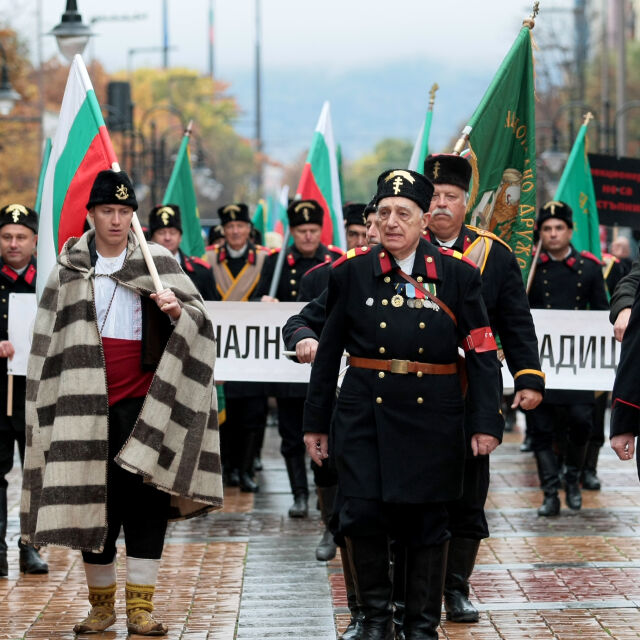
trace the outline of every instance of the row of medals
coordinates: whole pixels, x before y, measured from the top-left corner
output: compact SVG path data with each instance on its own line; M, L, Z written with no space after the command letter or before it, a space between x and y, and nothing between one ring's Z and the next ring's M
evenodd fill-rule
M396 308L402 307L405 302L405 298L399 293L407 290L407 285L404 283L397 283L393 286L397 292L391 299L392 306ZM411 296L406 297L406 305L410 308L422 309L425 305L425 300ZM410 288L414 290L416 290L412 287Z

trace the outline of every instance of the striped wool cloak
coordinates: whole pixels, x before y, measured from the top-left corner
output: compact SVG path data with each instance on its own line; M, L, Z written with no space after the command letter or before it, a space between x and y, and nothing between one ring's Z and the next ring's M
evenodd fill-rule
M26 402L27 443L20 514L22 538L37 544L50 544L101 553L106 535L106 490L108 423L108 403L104 357L97 324L94 300L94 271L91 265L89 243L95 231L89 231L80 238L70 238L64 246L40 300L28 367ZM131 472L143 475L146 481L171 495L170 519L187 518L220 508L223 504L216 396L214 386L215 341L212 326L199 293L166 248L149 243L163 285L172 289L182 305L182 312L161 355L151 386L129 440L116 456L116 463ZM130 233L125 261L121 270L109 276L145 297L155 291L135 236Z

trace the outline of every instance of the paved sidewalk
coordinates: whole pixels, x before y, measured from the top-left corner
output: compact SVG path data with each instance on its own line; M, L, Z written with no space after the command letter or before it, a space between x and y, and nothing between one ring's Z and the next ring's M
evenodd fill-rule
M564 508L559 518L539 519L534 512L541 500L532 455L519 453L520 433L509 434L492 459L492 482L487 508L492 537L482 544L472 583L472 597L481 610L481 622L468 626L443 622L439 637L453 640L586 639L640 639L640 489L634 463L619 463L606 444L602 452L599 474L604 486L601 492L584 492L584 509L576 514ZM255 496L230 489L223 512L169 526L156 599L158 617L169 625L169 638L189 640L251 640L259 639L333 640L349 620L339 558L328 564L316 562L313 549L321 531L318 512L312 507L310 519L294 521L285 515L291 501L276 430L270 427L266 440L260 493ZM53 548L42 551L52 570L48 576L20 576L17 559L19 474L13 470L9 495L10 579L0 579L0 638L72 639L72 627L88 610L80 553ZM118 621L108 632L91 637L115 639L127 638L122 587L117 605ZM119 583L124 585L124 556L119 555Z

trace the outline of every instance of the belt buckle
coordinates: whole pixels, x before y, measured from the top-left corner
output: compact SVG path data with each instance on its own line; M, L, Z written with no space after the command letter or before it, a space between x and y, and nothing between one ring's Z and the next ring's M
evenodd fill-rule
M390 363L390 369L391 373L397 374L401 374L405 375L408 374L408 367L409 361L405 360L391 359Z

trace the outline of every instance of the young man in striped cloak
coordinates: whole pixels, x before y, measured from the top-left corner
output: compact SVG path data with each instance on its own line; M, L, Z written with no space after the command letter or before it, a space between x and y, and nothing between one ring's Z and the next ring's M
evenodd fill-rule
M216 404L213 382L215 347L212 326L198 292L168 250L152 243L149 247L165 289L156 294L139 245L129 226L138 204L130 180L124 172L101 171L94 181L87 208L95 228L65 243L40 300L27 376L27 447L21 509L22 537L35 543L59 545L82 550L91 607L88 617L73 628L76 633L99 632L115 623L116 565L116 540L123 527L127 558L126 608L129 633L144 635L166 635L167 627L152 616L152 601L168 520L194 516L223 506Z

